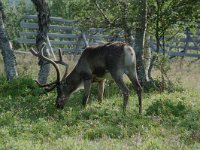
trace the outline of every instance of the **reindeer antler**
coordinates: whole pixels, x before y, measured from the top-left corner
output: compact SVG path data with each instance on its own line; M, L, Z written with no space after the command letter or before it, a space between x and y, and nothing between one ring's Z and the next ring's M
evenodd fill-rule
M65 66L65 72L62 79L68 74L68 69L69 65L63 61L62 54L61 53L61 49L58 49L59 55L59 60L53 61L57 63Z
M43 84L39 83L36 79L36 83L41 87L44 87L47 92L51 91L52 90L58 85L60 84L60 72L58 67L56 63L57 62L55 62L52 60L46 57L45 57L43 53L44 53L44 49L45 45L43 45L40 52L35 51L32 47L30 50L30 52L35 56L39 58L43 59L48 62L52 64L54 67L56 71L57 77L58 78L54 81L48 84ZM59 51L60 58L61 61L60 60L60 64L61 62L62 61L62 64L64 64L64 62L62 60L62 57L60 52Z

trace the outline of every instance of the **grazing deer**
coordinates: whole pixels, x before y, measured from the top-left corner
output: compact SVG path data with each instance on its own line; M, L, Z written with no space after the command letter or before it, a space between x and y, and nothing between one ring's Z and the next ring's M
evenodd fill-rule
M35 50L31 49L32 54L40 58L45 60L50 63L55 67L57 74L57 78L54 82L47 84L43 85L38 83L41 87L45 87L45 91L50 91L57 87L57 95L56 104L57 108L63 108L65 103L69 98L72 93L83 83L84 87L84 95L82 101L83 106L86 106L89 97L91 85L92 82L99 82L99 87L98 99L101 103L103 97L104 87L104 79L109 75L112 77L122 92L123 94L123 110L125 113L128 100L129 92L128 88L123 81L123 74L126 74L134 86L138 96L139 104L139 113L143 112L142 111L142 99L141 95L142 89L140 84L138 80L136 69L136 57L133 48L125 43L121 42L115 42L111 43L108 43L104 45L97 46L91 47L87 47L83 52L77 64L70 74L67 76L67 67L65 74L61 80L60 75L59 69L57 65L59 63L68 66L63 62L60 50L59 49L59 53L60 61L54 61L48 58L43 55L43 48L38 54Z

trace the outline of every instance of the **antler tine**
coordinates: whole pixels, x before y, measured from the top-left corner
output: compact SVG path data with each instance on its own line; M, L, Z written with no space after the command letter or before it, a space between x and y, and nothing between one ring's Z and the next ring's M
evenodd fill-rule
M49 92L53 90L57 85L58 84L54 84L54 85L50 87L46 87L44 88L46 92Z
M64 63L61 52L61 49L58 50L59 54L59 60L57 60L54 62L64 65L66 67L68 67L68 65L65 61Z
M57 80L54 82L59 83L60 81L60 72L58 67L56 63L52 60L44 56L43 52L44 53L43 49L44 50L45 45L44 45L41 50L41 58L42 58L53 65L56 71L57 75Z
M39 52L37 52L32 48L29 50L34 56L39 57L40 57L39 54Z
M45 91L48 92L52 91L57 85L55 80L54 82L47 84L43 84L39 83L36 79L35 82L39 85L37 86L44 87Z
M45 87L50 86L56 84L56 81L52 82L48 84L42 84L37 81L38 80L33 80L41 87Z
M59 60L55 61L56 63L61 64L65 66L65 72L62 79L68 74L68 69L69 65L65 62L64 63L63 58L61 53L61 49L58 50L59 54Z

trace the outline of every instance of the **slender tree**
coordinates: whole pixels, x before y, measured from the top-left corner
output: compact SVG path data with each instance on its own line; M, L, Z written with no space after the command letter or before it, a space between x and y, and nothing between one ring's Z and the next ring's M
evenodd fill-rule
M1 1L0 2L0 47L2 51L2 54L4 62L4 66L6 74L6 76L8 80L12 80L13 78L18 76L17 70L16 67L16 60L12 46L11 41L10 43L9 38L4 26L4 19L5 17L3 9L3 5Z
M139 76L141 82L144 83L146 81L146 77L144 63L143 57L144 49L145 38L147 22L147 1L145 0L139 0L138 2L137 0L138 11L137 15L137 19L135 33L135 48L137 59L138 76Z
M49 30L49 25L48 27L49 19L50 14L48 5L45 0L32 0L32 1L34 4L38 13L38 24L39 28L38 33L36 39L36 46L39 52L43 46L43 44L47 45L47 34ZM43 60L39 59L40 71L39 69L38 77L38 81L43 84L45 84L49 75L50 68L50 64ZM46 46L45 48L44 53L45 56L49 57L49 50Z
M148 31L155 40L156 42L156 51L154 52L158 53L161 49L163 50L163 54L165 54L165 44L179 32L183 31L183 29L191 25L194 25L194 22L197 22L199 19L199 11L200 1L198 0L192 0L194 1L188 0L149 0L148 3L148 27L149 27ZM154 63L157 59L157 55L153 55L149 64L148 75L149 79L153 80L152 75L151 77L152 70L154 66ZM176 27L175 28L172 26L176 25Z

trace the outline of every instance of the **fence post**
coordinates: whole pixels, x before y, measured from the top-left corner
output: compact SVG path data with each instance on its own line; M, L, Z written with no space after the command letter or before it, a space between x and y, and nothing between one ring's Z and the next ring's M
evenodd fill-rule
M184 53L187 53L188 45L189 47L190 34L189 35L190 31L190 30L187 26L185 33L186 35L185 44L183 50Z

